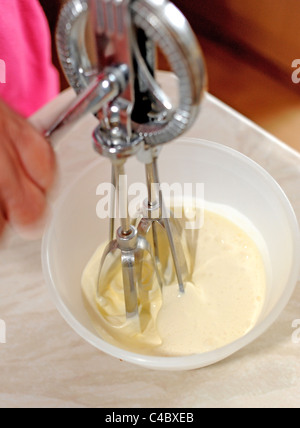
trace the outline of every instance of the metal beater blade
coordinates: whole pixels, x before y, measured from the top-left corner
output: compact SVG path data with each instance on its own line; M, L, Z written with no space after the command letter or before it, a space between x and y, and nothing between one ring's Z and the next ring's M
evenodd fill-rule
M184 282L187 278L188 274L188 269L185 255L181 243L181 238L179 234L180 227L172 216L172 212L167 210L164 201L162 192L160 186L157 164L156 150L147 148L150 153L151 162L146 164L146 171L148 194L148 198L144 203L144 216L141 220L138 229L139 235L145 237L152 233L154 255L157 265L160 269L165 284L171 282L171 279L167 280L167 271L171 271L170 277L172 278L172 272L174 267L175 274L179 289L179 292L183 294L185 291ZM171 267L167 257L163 267L162 258L160 251L160 239L167 239L173 263ZM161 237L162 234L167 236ZM149 157L149 152L147 157Z
M100 301L103 294L103 288L107 284L107 280L103 274L105 264L108 257L112 254L119 252L115 262L110 266L109 270L115 271L120 261L122 270L124 293L124 298L127 318L131 319L139 315L139 303L138 295L145 295L149 290L149 284L152 284L152 279L146 284L143 283L142 272L141 266L144 259L144 252L148 253L152 264L153 276L156 276L160 289L163 285L149 244L145 238L138 234L137 229L131 225L129 217L127 212L126 217L121 217L121 226L117 231L117 238L109 243L104 252L101 262L98 279L97 296ZM127 189L121 187L119 178L125 175L124 166L124 161L113 163L113 169L115 172L115 183L117 183L117 191L118 199L122 201L127 207Z

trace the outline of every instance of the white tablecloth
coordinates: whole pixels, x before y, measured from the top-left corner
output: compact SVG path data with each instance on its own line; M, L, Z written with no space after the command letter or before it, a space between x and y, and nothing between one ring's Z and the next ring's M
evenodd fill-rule
M60 316L51 300L45 285L41 268L41 241L27 243L8 230L0 245L0 319L5 321L7 329L7 344L0 344L0 407L204 407L272 407L285 406L300 407L300 344L292 343L293 321L300 318L300 284L286 309L270 330L254 343L230 358L214 366L191 372L158 372L147 370L119 361L96 350L76 335ZM205 100L198 121L187 135L215 141L239 150L262 165L278 181L289 197L300 221L300 155L289 148L208 94ZM77 125L57 150L60 169L60 183L56 190L56 196L87 165L97 157L91 148L90 135L95 123L91 116ZM73 94L66 92L36 115L33 121L38 122L48 121ZM174 83L170 76L162 74L162 81L173 90Z

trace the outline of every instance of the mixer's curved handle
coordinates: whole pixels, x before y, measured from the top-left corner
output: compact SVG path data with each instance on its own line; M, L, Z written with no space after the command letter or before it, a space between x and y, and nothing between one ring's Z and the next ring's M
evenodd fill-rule
M88 19L89 9L89 0L71 0L65 4L60 13L59 19L56 32L56 43L59 57L61 64L69 83L77 93L79 93L88 86L92 77L88 76L87 71L93 68L88 54L86 48L86 27Z
M132 123L132 129L144 138L146 143L153 146L165 143L181 135L185 130L191 126L197 116L200 103L206 84L206 75L203 57L195 36L188 22L177 8L167 0L124 0L123 3L130 5L133 27L143 30L147 37L158 45L169 61L172 69L178 78L179 98L178 107L167 109L165 114L149 115L147 122L142 124ZM87 52L85 41L85 31L91 0L70 0L63 9L60 16L57 29L57 44L59 57L67 77L71 85L78 93L88 86L93 76L93 68ZM144 85L150 90L160 106L166 106L167 100L153 77L145 65L143 57L139 51L138 47L136 31L132 31L132 47L135 60L139 67L139 73ZM102 8L115 7L122 4L122 0L97 0ZM97 75L101 70L94 71Z

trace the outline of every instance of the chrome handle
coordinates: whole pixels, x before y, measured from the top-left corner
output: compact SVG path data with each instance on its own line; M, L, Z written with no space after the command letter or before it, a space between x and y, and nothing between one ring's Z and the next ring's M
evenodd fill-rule
M49 140L54 146L56 141L69 131L72 126L86 115L90 113L95 114L110 102L111 102L115 99L123 92L127 85L128 73L127 66L121 66L102 74L92 80L85 90L72 102L65 112L58 117L44 134L45 138Z

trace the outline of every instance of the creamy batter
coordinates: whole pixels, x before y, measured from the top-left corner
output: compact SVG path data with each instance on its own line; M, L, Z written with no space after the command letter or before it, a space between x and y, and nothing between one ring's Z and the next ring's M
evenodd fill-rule
M147 295L139 294L140 310L140 325L137 319L130 321L126 320L121 267L120 262L109 272L103 285L101 299L98 299L96 289L100 263L105 245L98 249L85 269L82 279L82 287L85 303L96 329L102 338L119 347L142 354L162 356L180 356L211 351L231 343L243 336L255 326L261 313L266 296L266 270L261 252L254 240L239 226L222 215L206 210L204 217L204 224L200 231L187 231L184 244L185 254L191 254L187 259L192 272L185 283L185 293L180 295L174 275L170 284L163 287L162 294L155 278L150 293L150 303ZM151 265L147 271L147 260L145 264L144 276L149 276ZM166 254L166 249L162 248L162 253Z

